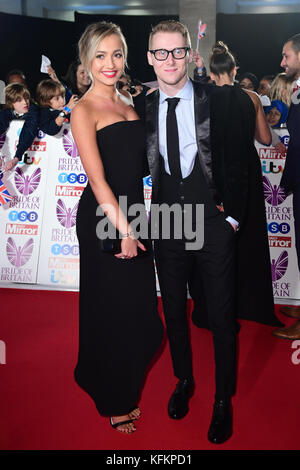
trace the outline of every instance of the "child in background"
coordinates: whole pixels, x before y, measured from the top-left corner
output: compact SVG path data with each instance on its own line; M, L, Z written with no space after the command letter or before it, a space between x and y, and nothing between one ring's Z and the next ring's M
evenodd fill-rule
M61 129L63 123L69 120L70 113L78 101L77 95L73 95L66 106L65 103L65 87L60 83L51 79L47 79L40 82L37 87L36 94L36 99L40 107L40 119L39 128L48 135L56 135Z
M268 106L264 107L267 123L273 128L279 128L284 124L285 124L288 114L288 109L287 105L283 102L279 100L273 100L270 106Z
M0 135L2 135L8 128L12 120L17 119L25 120L20 136L15 155L13 159L5 163L5 171L13 169L22 158L23 154L31 145L37 134L39 119L39 109L35 104L30 101L30 92L23 84L17 83L13 83L6 86L4 91L5 93L5 109L0 111Z

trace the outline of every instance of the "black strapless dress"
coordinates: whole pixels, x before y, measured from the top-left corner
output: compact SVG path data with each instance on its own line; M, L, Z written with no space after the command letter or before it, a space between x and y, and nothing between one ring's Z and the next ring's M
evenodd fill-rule
M80 249L80 287L79 350L78 361L75 371L75 380L93 399L99 412L103 415L112 416L126 414L136 407L138 402L147 366L159 347L163 334L163 327L157 311L157 301L154 268L152 255L127 260L117 259L113 254L102 252L99 248L99 241L96 235L96 226L100 219L96 214L98 204L88 183L81 197L78 209L76 226ZM116 122L97 131L98 146L105 171L106 179L116 197L127 196L128 206L135 203L144 203L142 182L145 154L145 136L143 124L138 120Z

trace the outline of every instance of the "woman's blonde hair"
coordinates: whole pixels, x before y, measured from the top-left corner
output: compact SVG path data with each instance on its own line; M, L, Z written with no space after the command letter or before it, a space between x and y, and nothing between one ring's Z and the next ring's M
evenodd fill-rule
M96 53L99 42L103 40L104 38L114 34L118 36L121 40L124 57L124 60L126 65L128 50L125 38L119 26L111 22L101 21L102 22L93 23L88 26L85 30L80 39L78 44L79 52L79 57L82 64L86 69L91 79L93 79L91 72L91 63Z
M270 88L269 97L271 101L278 100L282 101L289 107L291 103L291 99L293 84L293 80L287 76L285 72L277 74L272 83ZM285 96L283 95L285 91Z

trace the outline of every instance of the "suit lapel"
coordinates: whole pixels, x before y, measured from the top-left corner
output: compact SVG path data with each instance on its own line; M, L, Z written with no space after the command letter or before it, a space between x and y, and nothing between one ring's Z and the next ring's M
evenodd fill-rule
M159 91L157 90L146 97L146 121L147 143L147 154L149 167L152 179L152 186L153 190L152 199L155 200L158 193L159 173L159 144L158 121L159 95Z
M192 82L194 87L194 102L195 122L196 138L200 163L204 175L209 186L211 186L212 178L212 159L210 141L210 99L203 86L200 86Z

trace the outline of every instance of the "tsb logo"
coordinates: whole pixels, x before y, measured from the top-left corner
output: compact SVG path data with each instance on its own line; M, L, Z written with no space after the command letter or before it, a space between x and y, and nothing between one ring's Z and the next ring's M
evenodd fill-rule
M268 230L269 232L274 234L278 233L285 234L289 233L290 229L290 225L289 224L284 222L284 223L279 224L275 222L270 222L272 223L267 224Z
M58 244L54 244L53 246L52 244L51 250L52 254L57 255L61 254L65 256L71 255L76 256L80 255L79 254L79 245L75 245L71 246L67 244L63 245Z
M36 222L37 218L38 220L38 215L37 213L33 211L28 213L25 211L21 211L19 212L15 210L14 211L10 211L9 215L9 219L14 222L19 220L19 221L23 222L27 221L32 222Z
M78 174L72 173L69 174L65 173L60 173L58 176L58 178L59 182L63 184L66 183L74 184L78 183L81 184L85 184L87 180L87 176L83 173L76 175Z
M152 180L151 176L147 176L149 177L145 177L144 180L144 185L146 185L150 187L152 187Z

